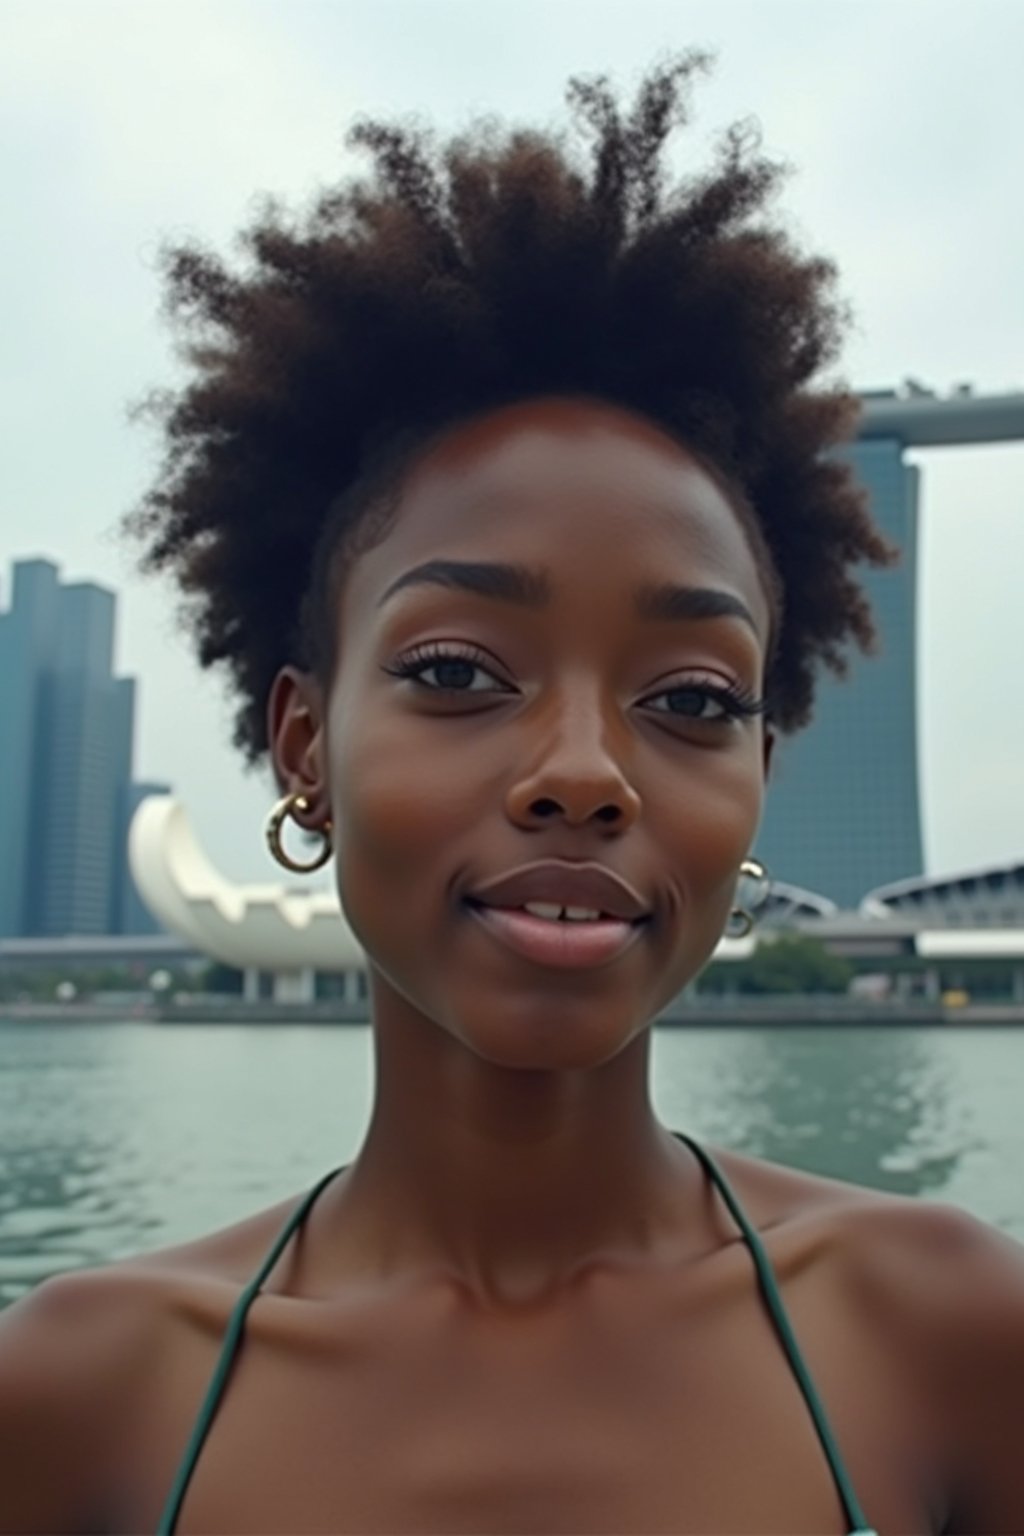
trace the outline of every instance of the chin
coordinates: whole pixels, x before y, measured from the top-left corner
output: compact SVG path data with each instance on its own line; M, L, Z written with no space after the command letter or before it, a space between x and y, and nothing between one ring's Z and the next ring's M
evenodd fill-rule
M648 1030L653 1017L613 1010L592 999L555 999L549 993L532 1004L523 998L513 1007L492 1010L486 1026L466 1023L454 1016L445 1027L470 1052L492 1066L518 1071L546 1072L592 1070L604 1066Z

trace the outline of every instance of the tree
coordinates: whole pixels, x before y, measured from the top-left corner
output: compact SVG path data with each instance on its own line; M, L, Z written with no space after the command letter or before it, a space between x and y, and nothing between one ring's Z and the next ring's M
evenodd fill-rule
M786 933L760 943L754 955L740 967L736 980L737 991L758 994L786 994L845 993L854 972L853 966L847 959L831 954L822 942L806 934Z

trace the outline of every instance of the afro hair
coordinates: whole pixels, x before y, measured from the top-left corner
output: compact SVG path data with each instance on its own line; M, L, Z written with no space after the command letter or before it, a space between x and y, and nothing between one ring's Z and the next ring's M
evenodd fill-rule
M782 176L747 124L729 129L708 168L672 181L663 163L669 138L688 121L690 85L708 59L694 51L653 67L626 113L605 78L569 82L570 124L563 132L510 129L486 120L440 145L424 126L357 122L348 141L371 156L372 174L324 190L301 218L267 203L241 236L243 259L234 265L190 242L165 250L166 306L189 371L183 386L146 402L161 424L164 455L153 485L124 524L142 544L142 568L174 573L202 665L227 668L236 705L235 742L253 762L267 751L266 702L275 673L289 662L325 675L333 663L330 614L341 571L359 539L376 536L412 457L445 427L517 399L562 394L597 398L646 416L719 472L746 524L775 602L777 632L765 684L770 720L785 732L807 723L820 668L844 672L850 647L873 648L873 621L854 566L888 564L895 555L874 527L851 469L837 449L856 429L857 397L815 381L837 357L845 323L830 261L803 255L765 212Z

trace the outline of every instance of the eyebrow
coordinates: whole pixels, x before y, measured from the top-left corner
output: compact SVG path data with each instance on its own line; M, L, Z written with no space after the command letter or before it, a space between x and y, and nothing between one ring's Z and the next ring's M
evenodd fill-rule
M412 568L391 584L379 600L379 607L401 590L414 585L439 585L510 603L536 611L548 606L551 599L551 584L543 573L515 564L432 560ZM635 592L635 605L638 616L649 621L679 621L725 617L739 618L757 634L757 626L749 608L734 594L715 588L682 586L671 584L646 584Z
M656 621L666 621L736 617L743 621L757 634L757 627L753 616L746 604L734 594L715 588L681 586L670 584L644 586L636 593L636 607L640 617Z
M379 601L379 607L398 591L413 585L430 584L459 589L536 610L543 609L551 600L551 587L545 576L522 565L433 560L412 568L390 585Z

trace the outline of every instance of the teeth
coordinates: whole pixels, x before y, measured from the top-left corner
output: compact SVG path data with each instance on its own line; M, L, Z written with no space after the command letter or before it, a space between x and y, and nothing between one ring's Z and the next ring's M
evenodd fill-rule
M535 916L556 921L561 917L563 909L561 905L538 901L525 903L523 909Z
M599 910L573 906L564 907L560 904L536 901L523 904L525 910L533 915L549 920L590 921L599 919L601 915Z

